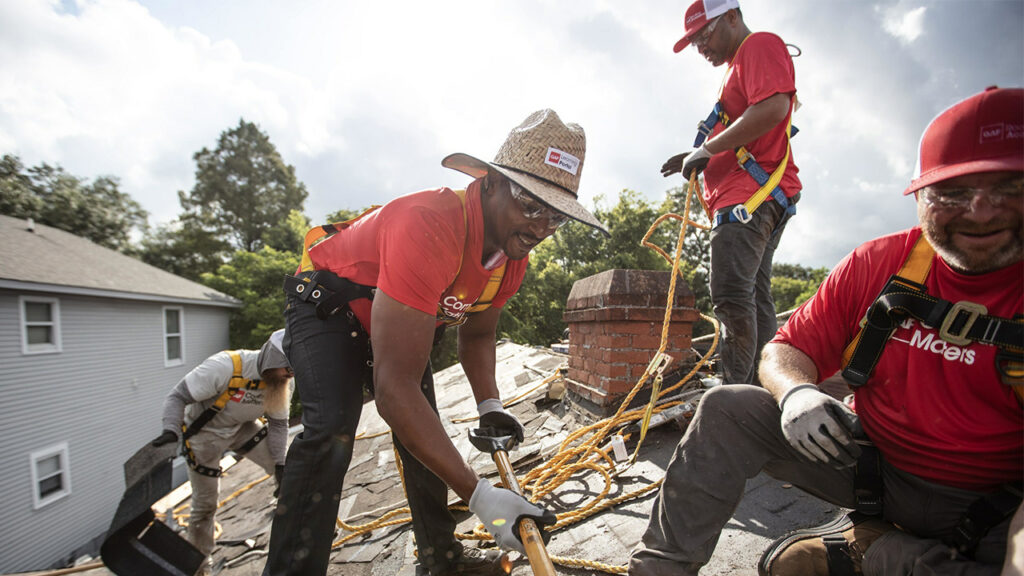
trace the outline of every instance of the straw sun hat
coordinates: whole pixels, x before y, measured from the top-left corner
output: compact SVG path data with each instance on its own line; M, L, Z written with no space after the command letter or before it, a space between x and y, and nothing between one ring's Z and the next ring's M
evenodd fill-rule
M576 124L564 124L553 110L545 109L533 113L511 131L491 163L462 153L451 154L442 160L442 165L479 179L493 169L518 184L546 205L572 218L608 234L607 229L586 209L578 202L578 190L585 154L586 140L583 128Z

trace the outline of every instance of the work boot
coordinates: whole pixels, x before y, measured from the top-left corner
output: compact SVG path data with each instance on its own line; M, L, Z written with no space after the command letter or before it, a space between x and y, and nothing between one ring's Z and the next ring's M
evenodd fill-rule
M451 562L445 570L436 573L432 572L432 576L507 576L504 562L508 560L506 554L500 550L494 549L484 549L468 546L464 546L460 555Z
M795 531L774 541L763 553L758 563L759 576L848 576L862 574L861 565L867 549L881 534L897 528L891 524L877 518L852 512L848 515L841 515L821 526Z

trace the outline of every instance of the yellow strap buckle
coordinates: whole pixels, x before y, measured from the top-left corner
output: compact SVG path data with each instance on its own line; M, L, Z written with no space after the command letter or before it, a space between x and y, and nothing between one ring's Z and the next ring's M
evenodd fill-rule
M945 317L939 330L939 337L952 344L959 346L965 346L970 344L971 340L965 336L973 326L978 317L987 313L987 308L980 304L967 301L957 301L952 307ZM966 312L968 316L962 327L955 333L951 332L950 329L959 316L961 312Z

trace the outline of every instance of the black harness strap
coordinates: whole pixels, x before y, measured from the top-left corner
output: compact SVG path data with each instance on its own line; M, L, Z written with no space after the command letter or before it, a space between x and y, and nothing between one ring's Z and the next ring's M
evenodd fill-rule
M967 511L960 519L952 534L946 543L965 555L972 556L982 538L993 528L1014 514L1022 502L1021 484L1005 484L997 491L976 500L970 505Z
M883 499L883 486L880 453L873 443L864 441L857 441L861 449L861 454L856 463L854 475L854 492L856 503L855 509L859 512L871 516L878 516L882 515Z
M332 273L320 271L314 271L295 276L286 275L284 279L284 289L286 293L296 296L302 301L314 304L317 316L322 320L337 313L350 301L363 298L372 299L375 293L376 288L355 283Z

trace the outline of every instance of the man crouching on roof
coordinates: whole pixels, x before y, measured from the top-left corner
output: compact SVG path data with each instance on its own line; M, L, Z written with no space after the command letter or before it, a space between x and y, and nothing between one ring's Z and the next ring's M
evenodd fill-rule
M350 463L361 410L364 385L373 387L379 412L392 428L395 447L400 456L419 560L431 575L504 575L501 552L462 545L454 536L456 521L446 506L448 485L465 501L502 548L523 551L516 527L524 516L552 524L554 514L476 475L453 444L438 417L429 357L438 327L458 325L459 358L479 408L480 426L523 438L522 424L501 405L496 382L496 328L502 308L522 283L531 249L571 218L604 231L603 227L576 199L587 144L581 126L563 123L552 109L535 112L509 134L492 163L463 154L448 155L441 164L475 177L464 192L442 188L405 195L346 223L315 228L309 232L299 274L286 279L287 300L285 349L296 371L296 382L303 404L303 432L290 446L264 574L313 576L326 574L344 477Z
M1024 320L1024 219L1024 89L989 89L952 106L933 120L921 138L916 176L904 193L915 195L920 226L870 241L846 257L831 273L814 296L796 312L763 351L759 376L764 387L722 386L707 392L671 460L647 530L629 562L632 576L695 574L710 559L722 529L744 494L745 481L763 471L837 505L856 510L825 525L780 538L765 551L758 566L760 575L998 574L1005 557L1009 521L1021 504L1020 484L1024 476ZM842 375L855 387L852 407L825 394L816 385L840 369L847 348L860 331L860 341ZM870 306L870 318L862 332L860 324ZM908 280L889 284L894 273Z

